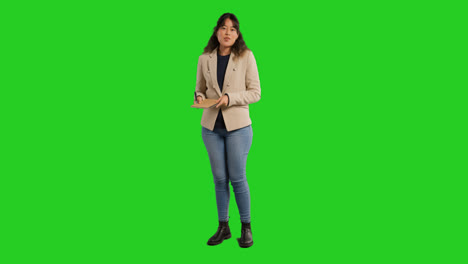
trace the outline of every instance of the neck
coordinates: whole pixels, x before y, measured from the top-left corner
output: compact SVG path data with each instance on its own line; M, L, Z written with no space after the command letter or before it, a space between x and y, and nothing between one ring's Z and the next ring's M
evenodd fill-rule
M231 47L225 47L220 45L218 49L218 51L219 55L223 56L227 55L231 53Z

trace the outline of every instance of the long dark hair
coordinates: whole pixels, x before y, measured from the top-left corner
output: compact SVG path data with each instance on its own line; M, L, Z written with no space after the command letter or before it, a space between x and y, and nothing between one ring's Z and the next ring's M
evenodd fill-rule
M218 19L217 24L214 28L213 33L209 40L207 45L204 49L204 53L209 53L216 49L220 44L217 38L217 32L219 28L223 26L226 19L229 18L233 22L233 26L237 31L238 37L234 44L232 45L231 50L235 55L239 57L243 56L245 51L250 50L247 46L240 31L239 21L235 15L231 13L225 13Z

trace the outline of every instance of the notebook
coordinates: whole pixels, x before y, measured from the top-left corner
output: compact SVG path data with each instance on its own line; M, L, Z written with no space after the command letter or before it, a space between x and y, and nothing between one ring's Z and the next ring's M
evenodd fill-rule
M212 108L216 107L217 103L215 102L218 100L214 99L205 99L199 104L194 104L190 107L196 108L200 108L203 109Z

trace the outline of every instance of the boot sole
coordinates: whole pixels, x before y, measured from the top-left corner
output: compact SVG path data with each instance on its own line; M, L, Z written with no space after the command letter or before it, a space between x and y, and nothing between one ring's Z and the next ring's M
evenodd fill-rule
M239 241L239 246L242 248L247 248L253 245L253 241L250 243L240 243Z
M223 241L228 239L232 237L232 235L230 234L226 236L223 238L224 239L218 242L208 242L207 244L211 246L218 245L222 243Z

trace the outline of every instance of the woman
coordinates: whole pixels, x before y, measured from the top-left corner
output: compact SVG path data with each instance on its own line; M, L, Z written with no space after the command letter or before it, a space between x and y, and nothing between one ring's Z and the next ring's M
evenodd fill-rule
M228 222L229 218L228 209L230 195L229 180L233 188L242 224L241 237L238 241L241 247L249 247L253 244L250 220L250 192L246 177L246 165L247 157L252 141L252 131L248 105L259 101L261 93L258 72L255 59L251 50L247 48L239 28L239 22L235 15L230 13L225 13L220 17L209 41L198 61L196 91L196 103L200 103L205 99L218 99L216 107L204 109L201 122L202 128L202 137L209 156L215 187L219 225L217 231L208 241L208 245L216 245L231 237Z

